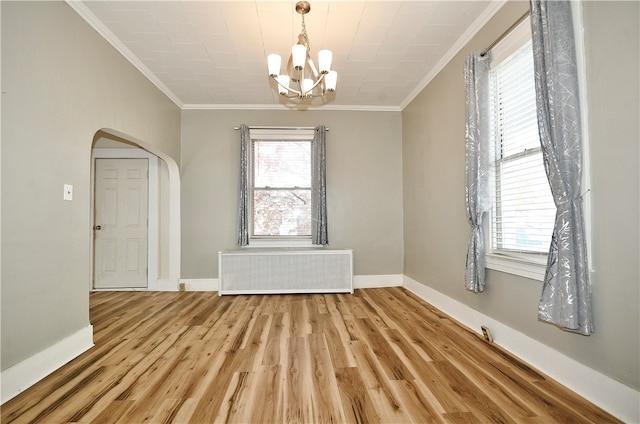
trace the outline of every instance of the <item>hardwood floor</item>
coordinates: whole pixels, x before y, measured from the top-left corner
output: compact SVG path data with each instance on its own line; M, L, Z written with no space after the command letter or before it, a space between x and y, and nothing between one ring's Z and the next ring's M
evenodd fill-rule
M95 333L95 347L2 406L2 423L210 423L217 422L260 423L302 422L325 423L476 423L481 422L504 423L607 423L620 421L466 329L401 287L358 290L353 294L241 296L222 296L209 292L98 292L90 294L91 318Z

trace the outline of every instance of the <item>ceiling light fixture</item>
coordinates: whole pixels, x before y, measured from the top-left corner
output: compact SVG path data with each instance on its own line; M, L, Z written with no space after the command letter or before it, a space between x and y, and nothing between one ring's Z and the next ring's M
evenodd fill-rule
M300 1L296 3L295 9L302 17L302 30L298 37L298 43L292 47L292 52L287 65L287 74L280 74L281 62L281 56L277 54L268 54L267 59L269 76L277 83L279 94L291 99L305 100L314 97L320 97L329 92L335 92L337 80L337 73L331 70L332 54L331 50L319 50L318 55L318 67L317 69L310 55L310 46L305 23L305 16L310 10L310 3L306 1Z

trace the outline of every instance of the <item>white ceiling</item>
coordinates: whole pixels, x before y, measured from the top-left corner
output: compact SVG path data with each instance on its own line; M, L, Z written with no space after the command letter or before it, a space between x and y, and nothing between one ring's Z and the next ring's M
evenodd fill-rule
M279 53L285 61L301 29L301 16L295 12L295 0L277 1L67 1L71 6L181 108L272 108L295 107L278 93L267 75L266 54ZM338 74L337 92L323 105L316 99L306 106L342 110L402 110L493 14L505 2L484 0L466 1L448 0L440 1L344 1L312 0L310 12L305 17L313 57L323 48L333 50L333 68Z

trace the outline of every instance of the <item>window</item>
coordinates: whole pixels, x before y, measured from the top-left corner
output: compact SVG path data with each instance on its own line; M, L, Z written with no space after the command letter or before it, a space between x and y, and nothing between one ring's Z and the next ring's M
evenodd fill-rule
M260 240L301 240L310 243L311 236L312 168L312 156L313 130L255 130L251 129L251 147L249 160L250 196L250 220L249 233L253 244Z
M544 264L553 232L556 208L550 190L544 167L538 132L533 61L529 20L527 19L494 49L490 75L491 81L491 137L493 145L493 161L492 174L493 188L490 236L490 253L519 259L525 262ZM488 258L487 265L491 268L509 271L495 266L495 262Z

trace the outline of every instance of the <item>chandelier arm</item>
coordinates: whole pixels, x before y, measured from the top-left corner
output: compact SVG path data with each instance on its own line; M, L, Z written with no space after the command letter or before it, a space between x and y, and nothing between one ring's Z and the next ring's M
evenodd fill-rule
M299 70L299 75L298 82L300 94L300 98L304 98L308 96L303 86L305 78L305 69L304 65L300 71Z
M285 86L278 81L277 76L270 76L279 86L287 90L287 91L291 91L295 93L297 95L293 96L289 96L285 95L287 97L292 98L301 97L302 95L303 94L299 91L293 88Z
M324 81L324 78L326 74L320 74L319 76L311 88L308 90L310 95L311 95L311 93L320 83ZM325 91L323 86L323 91L322 89L323 95ZM316 96L318 96L317 94Z
M306 60L306 64L308 65L311 72L314 75L317 79L320 73L317 69L310 54L310 49L307 50Z

